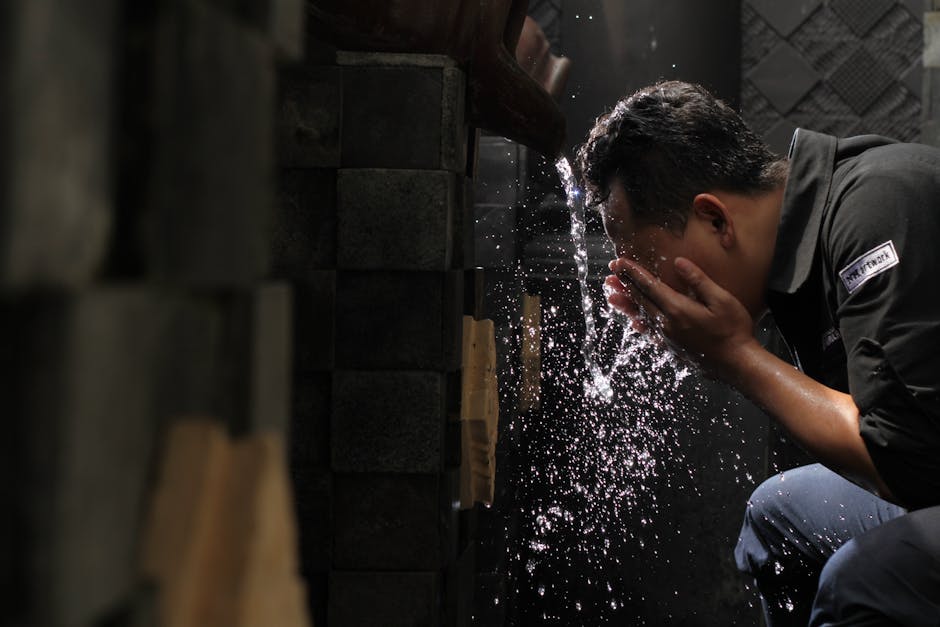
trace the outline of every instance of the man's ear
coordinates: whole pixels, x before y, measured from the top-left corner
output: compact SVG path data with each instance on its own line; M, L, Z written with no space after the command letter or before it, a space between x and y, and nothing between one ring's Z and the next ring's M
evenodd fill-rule
M735 232L733 220L727 207L717 196L707 193L697 194L693 201L692 213L694 218L701 221L708 232L719 237L720 244L725 248L731 247L735 240Z

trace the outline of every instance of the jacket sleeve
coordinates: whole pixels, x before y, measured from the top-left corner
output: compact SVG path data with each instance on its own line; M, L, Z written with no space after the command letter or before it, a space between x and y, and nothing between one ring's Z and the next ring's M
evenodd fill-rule
M910 508L940 503L940 281L940 181L936 174L914 168L888 167L852 178L835 192L833 217L823 238L824 258L836 290L836 316L846 352L849 391L860 411L860 431L879 473L898 498Z

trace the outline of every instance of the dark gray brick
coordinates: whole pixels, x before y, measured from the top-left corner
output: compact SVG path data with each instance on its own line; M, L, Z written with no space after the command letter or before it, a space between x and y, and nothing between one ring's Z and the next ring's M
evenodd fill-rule
M274 70L273 48L263 35L220 9L194 0L171 3L159 23L155 42L154 125L150 198L143 226L145 266L160 280L193 285L242 285L265 275L269 265L270 209L273 203Z
M278 201L273 219L272 242L272 275L278 278L304 281L318 270L334 268L336 261L336 171L327 169L289 169L279 172Z
M457 175L442 171L367 169L363 170L339 170L338 177L337 263L340 269L358 269L444 270L451 267L453 243L453 224L456 204L463 200L463 189L458 190Z
M361 627L367 625L381 625L385 627L423 627L441 624L442 586L439 573L433 572L355 572L333 571L330 576L329 624L334 627Z
M4 6L0 30L4 51L0 76L1 112L0 183L4 198L0 208L0 285L29 285L37 283L74 286L83 285L95 277L107 253L114 216L112 186L115 174L112 156L115 91L117 19L121 4L113 0L92 0L79 6L51 0L16 0Z
M445 505L438 475L408 475L344 474L336 473L334 477L334 567L341 570L437 570L445 563L446 541L442 533L441 513Z
M445 377L440 372L339 371L334 374L332 405L332 468L344 472L440 472L442 468L443 440L445 421Z
M277 128L278 148L278 162L282 167L305 168L334 168L340 165L340 134L342 97L341 68L326 66L312 66L285 72L281 79Z
M441 169L462 172L466 166L468 128L465 120L466 76L447 59L438 66L427 61L441 58L424 55L388 55L343 53L338 59L343 66L342 165L349 168L396 168Z
M462 273L457 271L444 272L339 272L337 280L336 313L336 363L339 368L353 369L454 370L459 367L462 332Z

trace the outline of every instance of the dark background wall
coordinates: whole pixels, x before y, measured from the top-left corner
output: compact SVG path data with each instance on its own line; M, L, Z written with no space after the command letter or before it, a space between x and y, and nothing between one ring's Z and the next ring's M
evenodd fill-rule
M564 0L562 43L564 53L574 61L568 94L563 103L569 127L569 144L580 144L596 117L620 98L659 79L682 79L701 83L732 104L738 103L740 54L739 17L741 3L737 0L717 0L706 2L689 2L681 0L642 0L626 2L619 0Z

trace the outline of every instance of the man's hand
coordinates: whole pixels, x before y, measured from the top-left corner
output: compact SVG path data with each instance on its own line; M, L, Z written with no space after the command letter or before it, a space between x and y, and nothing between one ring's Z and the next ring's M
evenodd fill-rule
M611 262L610 268L616 274L607 278L605 285L611 306L632 317L636 330L649 331L651 326L659 328L667 339L706 369L723 379L734 378L735 363L742 349L757 341L752 336L753 321L746 308L731 294L712 281L701 269L689 260L681 257L675 260L676 274L688 290L688 295L680 293L631 260L620 258Z
M731 294L716 284L700 268L685 258L676 258L674 267L679 280L688 290L689 296L678 292L637 264L624 257L610 263L614 276L608 277L606 284L609 304L634 318L635 329L649 331L650 324L660 327L666 338L683 349L706 369L732 385L774 417L807 451L831 468L888 500L893 497L875 467L859 432L859 411L850 395L826 387L765 350L753 337L751 317L744 306Z

